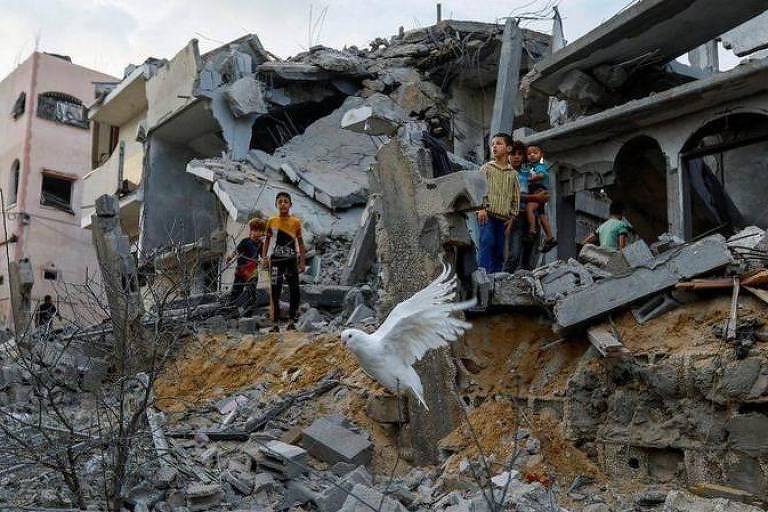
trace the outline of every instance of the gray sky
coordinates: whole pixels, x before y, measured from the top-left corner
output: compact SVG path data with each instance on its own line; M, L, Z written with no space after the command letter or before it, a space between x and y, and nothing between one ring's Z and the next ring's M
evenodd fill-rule
M257 34L266 48L283 58L302 51L308 46L311 8L314 31L312 43L342 48L345 44L363 46L377 36L390 37L402 25L406 30L435 23L435 2L424 0L222 0L214 1L192 0L0 0L0 78L4 77L29 55L37 43L40 50L72 56L74 62L121 78L124 67L129 63L139 63L148 57L170 58L192 38L198 39L202 52L250 32ZM559 8L564 20L566 38L571 41L587 32L626 6L631 0L559 0ZM443 0L443 18L467 19L491 22L513 13L517 15L546 5L550 0L479 1L475 0ZM551 22L528 22L529 28L550 32ZM324 11L322 22L316 22Z

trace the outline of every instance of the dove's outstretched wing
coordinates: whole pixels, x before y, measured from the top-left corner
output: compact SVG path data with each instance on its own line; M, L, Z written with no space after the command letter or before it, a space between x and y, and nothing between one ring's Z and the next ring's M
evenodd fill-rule
M454 340L471 327L469 323L451 316L452 312L469 308L475 304L476 300L457 303L452 302L456 295L456 276L451 274L451 267L444 264L442 273L426 287L395 307L384 322L372 336L380 340L382 351L390 357L395 359L409 370L401 380L401 385L411 388L425 406L420 379L410 366L425 355L429 349L441 347Z

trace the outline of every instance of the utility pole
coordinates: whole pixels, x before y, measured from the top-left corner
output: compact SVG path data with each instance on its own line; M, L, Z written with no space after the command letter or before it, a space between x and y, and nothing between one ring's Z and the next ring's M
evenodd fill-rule
M440 23L442 19L441 12L441 3L437 3L436 6L436 15L437 23Z

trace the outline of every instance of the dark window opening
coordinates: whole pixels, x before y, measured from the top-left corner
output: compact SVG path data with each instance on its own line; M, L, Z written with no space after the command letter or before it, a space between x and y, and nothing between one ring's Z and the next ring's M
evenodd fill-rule
M11 205L17 202L18 189L20 177L20 162L17 158L13 163L11 167L10 177L9 190L8 204Z
M85 129L89 129L89 123L87 117L87 110L80 100L70 95L56 92L47 92L39 95L38 100L37 113L38 117L52 121Z
M24 114L25 110L26 102L26 92L21 92L17 98L12 109L11 115L15 119L17 119Z
M41 204L61 209L69 213L74 213L71 207L73 180L68 179L47 174L43 174L41 197Z
M279 147L285 144L292 138L303 133L307 127L319 119L328 115L341 106L345 98L345 95L336 95L319 102L310 102L302 103L296 107L288 107L276 113L264 115L258 118L254 124L250 144L250 149L259 149L271 154Z
M768 152L768 117L757 114L733 114L711 122L694 134L684 147L682 154L686 192L686 235L692 237L713 230L719 230L728 235L748 225L755 225L762 228L768 227L768 219L764 206L764 191L768 183L768 160L765 156Z
M640 136L629 141L621 148L614 163L615 181L613 185L605 187L605 191L612 201L621 200L626 206L626 218L632 225L637 235L649 244L655 241L660 234L668 231L667 200L667 162L659 145L652 137Z
M43 272L43 279L46 280L54 280L52 281L58 280L59 274L58 270L52 269L44 269Z

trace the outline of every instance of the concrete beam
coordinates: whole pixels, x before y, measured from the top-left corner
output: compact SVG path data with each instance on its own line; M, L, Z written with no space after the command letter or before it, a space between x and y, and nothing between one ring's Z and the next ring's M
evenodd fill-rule
M522 51L523 36L514 18L508 18L505 25L500 53L495 96L490 133L494 134L500 132L512 134L517 96L519 92L519 79Z
M617 14L588 33L537 64L531 80L532 87L548 95L555 95L559 83L563 76L573 69L589 70L602 64L616 65L647 55L652 55L655 62L670 61L690 50L715 38L732 28L768 10L768 4L763 0L743 0L737 3L730 3L719 0L643 0Z

